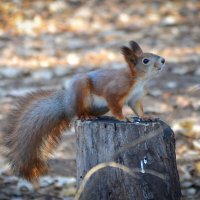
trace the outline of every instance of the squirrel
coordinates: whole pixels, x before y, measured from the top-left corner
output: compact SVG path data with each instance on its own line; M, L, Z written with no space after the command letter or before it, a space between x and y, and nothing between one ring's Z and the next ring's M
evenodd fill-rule
M23 97L17 102L15 107L8 116L8 123L5 131L6 135L5 143L8 148L8 152L7 156L13 173L30 181L37 180L39 176L47 173L48 167L48 157L59 142L63 130L69 127L71 121L76 117L83 119L100 116L110 111L117 120L125 120L122 110L123 105L127 103L137 116L144 118L144 114L142 100L145 93L145 87L147 81L159 73L163 68L165 64L165 59L157 55L150 53L144 53L139 45L134 41L130 41L129 46L122 46L121 51L128 66L117 69L100 69L77 75L72 78L68 88L57 90L42 90L28 94L27 96Z

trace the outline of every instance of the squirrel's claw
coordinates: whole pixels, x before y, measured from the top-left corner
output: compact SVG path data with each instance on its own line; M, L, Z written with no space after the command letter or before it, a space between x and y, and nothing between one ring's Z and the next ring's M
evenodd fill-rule
M143 116L139 118L143 121L154 121L158 119L158 118L152 115L143 115Z
M83 116L83 115L78 118L78 119L82 121L87 120L94 120L98 117L89 115L85 116L87 115Z

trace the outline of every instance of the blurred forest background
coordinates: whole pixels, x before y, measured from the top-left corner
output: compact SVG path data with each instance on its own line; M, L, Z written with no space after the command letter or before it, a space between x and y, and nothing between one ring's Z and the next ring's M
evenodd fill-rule
M145 111L159 117L170 125L176 134L176 148L178 169L180 176L182 192L184 199L200 199L200 0L175 0L171 1L153 0L108 0L50 0L1 0L0 5L0 141L4 141L2 129L5 117L18 97L37 89L66 87L70 78L74 74L97 68L103 68L120 67L126 65L120 52L120 46L126 44L131 40L137 41L145 51L151 51L166 58L166 69L161 76L152 80L149 85L149 91L145 99ZM36 187L31 184L11 175L4 161L4 148L0 146L0 199L72 199L76 191L76 167L75 163L76 153L76 138L73 130L64 133L63 139L50 161L50 171L48 175L42 178ZM124 113L131 115L130 109L125 108Z

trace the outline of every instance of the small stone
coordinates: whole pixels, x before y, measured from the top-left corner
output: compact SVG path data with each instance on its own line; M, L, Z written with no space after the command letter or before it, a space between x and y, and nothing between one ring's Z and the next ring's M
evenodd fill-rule
M164 18L161 23L163 24L161 25L167 26L172 25L176 23L176 21L175 17L172 16L168 16Z
M8 78L15 78L21 75L22 74L22 70L18 68L6 67L4 68L0 68L0 76L2 76Z
M48 70L42 70L36 71L32 73L32 78L37 80L41 79L42 80L51 80L53 78L53 74L52 71L51 71L47 69Z
M23 179L19 179L17 186L17 189L22 192L28 192L33 190L33 187L31 183Z
M176 88L177 86L177 82L173 81L170 81L166 83L166 87L172 89Z
M5 177L3 182L5 183L3 184L16 184L18 182L18 178L15 176L7 176L8 177Z
M41 177L39 180L39 183L40 187L47 187L51 185L55 182L55 179L51 178L53 177L47 176L43 176L45 177Z
M55 75L58 77L67 76L65 75L70 74L70 72L69 68L65 67L56 67L54 70Z
M187 192L187 194L192 195L194 195L196 193L196 189L194 188L190 188L186 190Z
M76 179L72 177L59 177L57 178L56 179L56 184L55 182L54 186L56 189L60 189L64 186L67 185L71 185L69 186L75 185L76 181Z
M185 182L181 182L181 187L184 188L188 188L192 186L194 184L192 182L188 181L183 181Z

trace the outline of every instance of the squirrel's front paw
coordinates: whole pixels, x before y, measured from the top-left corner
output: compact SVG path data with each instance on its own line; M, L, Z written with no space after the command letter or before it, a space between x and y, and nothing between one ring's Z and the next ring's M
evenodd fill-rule
M80 116L79 117L78 119L82 121L87 120L94 120L98 118L96 116L88 115L86 115L82 116L84 115Z
M154 121L158 120L158 118L152 115L151 115L147 114L149 115L144 115L139 118L143 121Z

